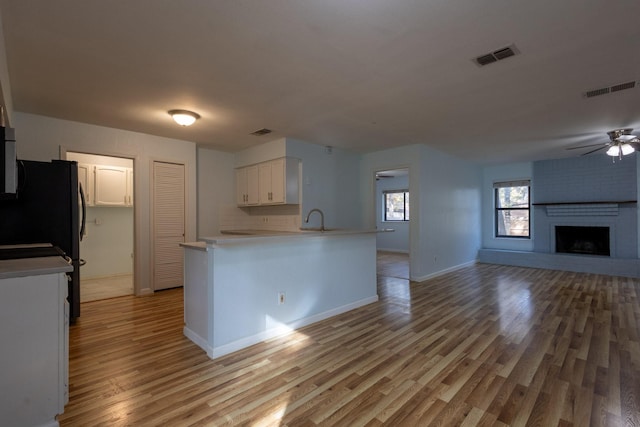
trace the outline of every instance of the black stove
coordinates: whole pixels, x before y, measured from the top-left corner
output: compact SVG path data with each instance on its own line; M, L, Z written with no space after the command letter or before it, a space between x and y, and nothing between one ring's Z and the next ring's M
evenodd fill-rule
M66 254L59 247L50 245L41 246L25 245L14 245L10 246L0 246L0 260L8 260L26 258L46 257L53 256L61 256L66 258Z

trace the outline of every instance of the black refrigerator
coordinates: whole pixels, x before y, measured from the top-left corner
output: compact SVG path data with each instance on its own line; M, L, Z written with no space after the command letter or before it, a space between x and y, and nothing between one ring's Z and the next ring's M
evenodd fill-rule
M0 245L49 243L63 251L73 264L73 271L68 273L69 281L68 298L70 310L70 320L74 321L80 314L80 212L83 207L83 198L79 194L77 162L57 160L45 162L17 160L18 186L15 196L0 198Z

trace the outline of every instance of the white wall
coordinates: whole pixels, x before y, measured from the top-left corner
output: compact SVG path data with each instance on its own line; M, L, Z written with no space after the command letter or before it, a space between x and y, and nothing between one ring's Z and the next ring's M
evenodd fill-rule
M398 176L400 177L382 178L376 181L376 226L378 230L387 229L393 229L393 232L381 233L377 234L377 246L378 250L382 250L409 253L409 226L410 222L400 221L394 221L384 222L384 215L385 208L384 203L384 191L393 190L405 190L409 188L409 183L408 176ZM410 206L412 201L410 195Z
M483 248L525 251L533 251L533 239L521 239L495 238L494 209L494 197L493 182L532 179L533 166L532 162L516 163L483 167L482 210L482 244ZM534 230L534 224L532 223L530 229ZM533 184L531 188L533 194Z
M412 280L421 281L475 261L481 240L481 171L478 166L450 156L422 145L412 145L363 155L361 178L364 222L370 227L375 226L375 171L392 169L409 168L409 189L411 196L410 246L410 271Z
M197 160L198 170L197 174L198 196L198 223L197 234L198 238L217 235L220 229L220 207L235 205L235 174L234 170L235 156L232 154L204 148L197 148Z
M134 210L135 222L135 294L145 294L153 291L151 280L151 242L150 192L151 186L150 173L154 161L185 163L186 193L186 226L185 241L196 241L196 149L194 143L122 130L15 112L14 117L19 159L47 161L61 158L60 152L72 151L130 158L134 159L135 178L134 183L135 206Z
M133 207L87 207L87 221L86 225L87 233L80 244L81 258L87 262L81 269L81 279L127 274L133 274L133 244L134 240L133 213Z

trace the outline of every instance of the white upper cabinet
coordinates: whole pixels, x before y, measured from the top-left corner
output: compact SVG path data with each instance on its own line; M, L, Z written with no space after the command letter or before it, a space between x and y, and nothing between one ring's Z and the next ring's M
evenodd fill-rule
M94 200L95 206L127 206L127 168L123 167L111 166L95 165L95 196Z
M127 168L127 185L126 200L125 205L131 207L133 206L134 182L134 172L132 168Z
M79 183L82 187L83 192L85 199L86 206L94 206L94 170L95 166L90 164L78 163L78 179Z
M259 169L257 165L236 169L236 197L238 206L244 206L259 205Z
M251 166L237 169L237 196L238 206L261 205L294 204L299 204L299 160L292 158L282 158ZM249 169L255 174L257 170L256 191L257 199L249 198L251 185L247 182ZM246 201L251 200L252 204Z

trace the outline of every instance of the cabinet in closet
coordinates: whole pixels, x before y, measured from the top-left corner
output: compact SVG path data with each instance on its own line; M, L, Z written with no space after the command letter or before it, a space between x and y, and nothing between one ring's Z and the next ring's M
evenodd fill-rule
M89 164L79 163L78 166L78 178L79 184L82 188L85 199L86 206L90 207L94 205L94 166Z
M123 167L112 166L96 165L95 168L95 206L121 206L123 207L127 205L127 168Z

